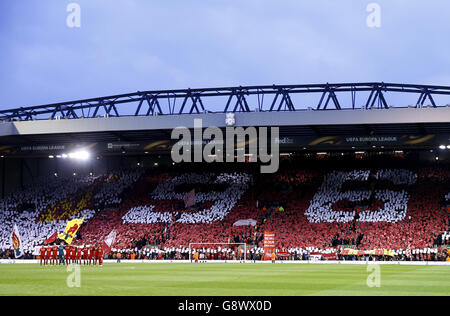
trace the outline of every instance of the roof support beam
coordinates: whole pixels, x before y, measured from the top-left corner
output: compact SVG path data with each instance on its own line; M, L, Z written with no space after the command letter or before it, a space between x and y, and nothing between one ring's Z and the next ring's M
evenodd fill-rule
M108 116L121 117L121 112L129 114L130 105L134 107L131 113L135 116L170 115L187 114L241 112L250 112L250 106L254 107L259 111L277 112L288 111L301 111L307 109L294 106L292 99L294 95L305 95L320 96L320 100L316 106L316 110L340 110L359 109L356 99L361 100L361 95L370 95L362 106L366 109L390 109L386 97L387 93L406 96L412 94L418 97L416 107L421 107L428 101L434 108L447 106L450 102L450 87L374 82L376 83L351 83L329 84L257 86L197 89L150 91L140 92L104 97L65 102L53 104L25 107L6 110L0 110L0 120L15 120L22 121L55 119L59 117L68 119L93 118L100 116ZM438 104L436 96L448 96L449 100L442 104ZM396 108L408 107L409 99L404 104L396 100ZM211 100L215 107L205 108L205 100ZM265 105L263 101L268 96L272 101ZM177 99L181 105L176 107ZM120 111L126 107L127 111Z

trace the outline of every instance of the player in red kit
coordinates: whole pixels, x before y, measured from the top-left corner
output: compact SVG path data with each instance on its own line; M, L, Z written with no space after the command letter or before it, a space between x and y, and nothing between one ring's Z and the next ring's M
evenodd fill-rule
M78 260L78 248L77 246L73 246L72 251L72 261L75 265L76 264L78 263L77 258Z
M91 248L91 254L92 264L95 266L97 263L97 248L96 250L95 245L92 245Z
M51 247L52 253L52 265L56 265L58 261L58 247L55 245Z
M103 264L103 257L104 253L103 252L103 248L99 246L98 249L98 255L99 265L102 266Z
M83 261L84 265L87 265L88 264L89 254L89 250L87 246L84 246L83 249Z
M54 262L53 257L54 259L53 246L50 245L49 248L49 258L48 256L49 261L49 265L53 265Z
M76 255L77 247L75 246L71 246L71 262L72 264L76 264L76 257L77 253Z
M71 262L72 264L76 264L76 246L71 246Z
M95 244L92 248L93 252L93 262L94 260L93 264L96 265L97 265L98 253L97 245L96 247Z
M52 253L52 250L51 246L48 246L46 247L47 249L46 253L47 265L49 265L51 264Z
M44 264L45 260L45 246L41 246L40 251L40 265L42 266Z
M75 262L76 255L77 249L75 246L70 246L70 255L69 260L70 258L70 264L74 264Z
M51 247L47 246L45 248L44 264L45 265L47 265L49 263L50 255L50 248Z
M67 245L66 248L66 253L65 257L66 261L66 265L69 265L71 261L71 254L72 250L70 245Z
M76 250L77 255L76 260L77 258L77 264L78 264L82 265L81 264L82 251L81 247L77 247L77 252Z
M91 265L91 247L89 244L87 247L86 245L87 261L88 261L87 264L90 265Z
M88 246L89 254L89 258L88 256L89 260L89 265L91 265L93 261L92 255L95 253L92 251L92 246L90 245Z
M71 264L75 264L76 262L76 246L70 246L70 258Z
M70 263L73 264L77 262L75 262L76 254L76 247L74 246L70 246Z

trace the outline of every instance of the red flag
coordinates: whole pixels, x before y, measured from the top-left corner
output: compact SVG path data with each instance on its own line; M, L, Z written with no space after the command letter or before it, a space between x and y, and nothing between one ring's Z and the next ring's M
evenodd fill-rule
M185 195L183 199L185 204L185 208L186 206L187 208L193 206L195 203L195 189L193 189Z
M44 243L47 245L56 241L58 237L58 233L56 232L50 236Z
M116 238L117 232L114 228L108 235L102 244L102 247L105 253L109 254L111 252L111 248Z

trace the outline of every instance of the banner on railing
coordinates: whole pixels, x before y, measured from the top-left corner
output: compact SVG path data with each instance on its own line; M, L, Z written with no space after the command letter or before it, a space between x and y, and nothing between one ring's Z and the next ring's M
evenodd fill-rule
M341 250L341 255L355 255L359 256L366 255L385 256L394 256L394 254L393 250L384 249L366 250L360 250L348 248Z
M263 260L271 260L271 257L272 253L275 253L275 232L271 232L265 231L264 234L264 255Z

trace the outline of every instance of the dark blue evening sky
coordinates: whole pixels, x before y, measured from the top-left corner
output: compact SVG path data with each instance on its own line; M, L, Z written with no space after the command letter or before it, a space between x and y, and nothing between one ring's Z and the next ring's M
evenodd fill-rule
M0 108L4 109L144 90L244 85L376 81L408 83L450 85L450 2L446 0L366 0L209 0L108 0L1 0L0 8ZM73 1L81 6L81 28L68 28L66 6ZM368 28L366 6L375 1L381 6L381 28Z

